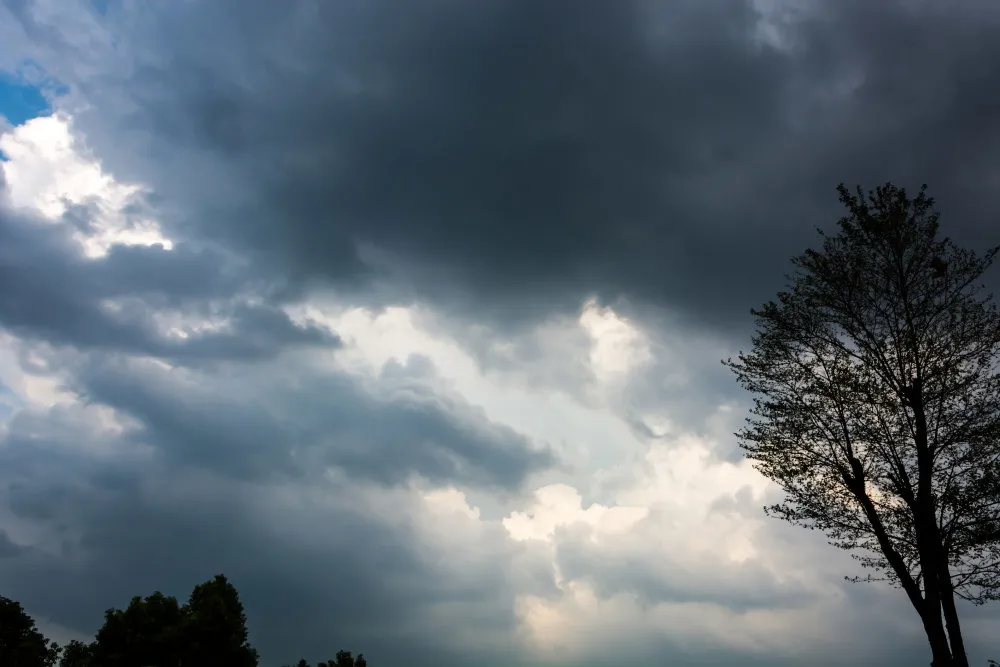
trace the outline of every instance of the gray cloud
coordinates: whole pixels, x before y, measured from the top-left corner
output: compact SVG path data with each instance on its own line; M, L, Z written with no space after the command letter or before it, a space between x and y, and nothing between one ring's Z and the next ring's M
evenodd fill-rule
M316 353L341 349L341 339L322 327L293 323L280 307L280 283L257 276L225 250L198 242L178 242L173 248L113 246L105 257L85 258L72 234L92 231L96 207L76 206L54 224L0 206L0 326L21 339L12 350L25 370L54 378L79 400L44 410L18 407L0 430L0 509L19 531L31 526L24 548L6 532L0 533L0 577L5 590L51 621L85 633L93 631L103 609L155 588L179 595L217 570L233 574L255 616L254 637L269 662L297 658L288 649L318 658L336 650L330 627L339 627L345 645L361 643L391 661L422 651L418 664L436 664L455 651L424 616L431 607L468 607L461 619L479 624L478 636L510 634L514 591L505 584L511 548L497 525L481 544L485 566L458 582L453 577L464 562L442 570L450 555L427 553L409 515L423 512L402 489L415 474L434 484L516 492L531 475L557 463L554 454L457 397L433 390L436 369L425 360L385 366L377 386L333 369L316 367ZM166 312L228 320L224 330L171 339L156 316ZM292 507L266 527L248 508L289 495L307 506ZM375 488L396 507L380 514L351 494L371 495ZM122 428L107 430L93 411L111 408ZM304 521L293 535L276 536L274 523ZM470 650L487 658L492 649L483 645Z
M182 245L168 252L161 247L114 246L105 258L85 258L69 235L74 226L43 224L0 206L0 324L19 335L41 338L51 343L90 349L128 350L176 360L251 359L271 356L287 345L337 346L338 338L320 329L294 325L286 314L268 302L252 305L239 301L240 291L253 286L251 276L228 273L227 256ZM197 316L228 317L231 331L196 334L182 340L168 338L152 318L157 309L182 308ZM106 302L112 301L119 307L109 311Z
M117 82L133 106L117 120L154 147L144 153L121 147L107 158L194 208L188 219L203 232L253 253L265 266L302 281L322 277L353 288L378 274L403 278L395 299L422 297L511 324L561 307L574 308L588 292L669 305L702 322L732 326L777 286L786 259L812 240L813 226L832 224L838 214L833 186L839 181L930 183L947 215L948 231L976 242L989 239L981 230L1000 208L988 183L997 135L994 56L999 14L981 3L964 2L947 10L895 1L822 3L785 29L785 48L760 43L757 15L747 3L709 2L662 7L636 1L575 3L573 9L523 0L467 4L443 1L401 7L396 3L269 4L165 6L130 24L122 38L142 59L130 78ZM110 132L106 118L83 118L81 124L98 139ZM381 247L387 265L358 252L358 243ZM215 193L197 182L218 175Z
M318 372L288 355L277 365L259 369L228 368L221 381L217 375L194 373L179 383L165 370L122 360L92 358L75 373L73 387L86 399L111 407L140 424L134 436L172 459L225 474L246 475L254 479L302 475L335 466L353 477L393 485L403 483L415 472L438 484L452 482L513 490L519 487L530 473L555 465L555 456L508 427L490 422L482 411L453 398L434 394L424 385L407 383L387 395L373 395L358 381L334 372Z
M77 373L78 382L90 388L89 400L116 407L134 426L117 435L102 431L84 406L18 413L0 440L0 507L45 536L29 553L0 533L0 577L5 591L54 622L86 632L94 630L105 607L122 604L135 593L157 589L178 595L216 570L232 575L252 612L254 639L270 665L299 651L316 659L347 641L392 664L414 651L426 653L415 664L432 664L445 656L442 638L427 610L462 608L463 626L485 636L510 633L514 621L507 569L515 552L498 526L470 537L482 552L465 575L465 554L450 554L424 539L413 519L426 513L409 493L371 486L400 480L408 472L422 473L439 483L515 483L531 467L548 462L542 454L520 460L516 449L504 455L491 451L485 461L476 460L476 430L448 430L454 416L352 397L348 386L320 401L308 402L311 387L276 404L303 400L298 412L278 419L262 406L223 398L213 400L210 380L193 394L165 386L168 378L152 378L137 368L115 376L115 364L104 362L98 371ZM340 442L382 422L391 423L400 432L359 441L347 458L338 449ZM322 443L292 443L290 424L301 430L329 428ZM448 469L428 450L440 442L442 447L466 447ZM513 433L499 430L485 447L520 444ZM344 400L355 402L341 411Z
M13 542L5 530L0 529L0 559L9 558L17 556L23 551L23 547Z
M654 436L638 413L666 402L683 418L703 424L719 403L733 398L709 340L740 341L749 310L779 287L788 257L813 241L814 226L830 226L839 215L833 185L891 180L913 187L928 181L941 206L945 231L964 243L996 244L1000 11L972 0L948 4L822 0L784 27L784 46L770 46L758 40L758 18L748 2L577 1L572 6L529 0L307 3L219 0L128 9L113 1L100 22L117 40L113 55L77 12L64 25L31 12L29 0L4 2L8 23L54 75L73 85L72 97L91 106L75 115L76 126L112 172L152 187L151 208L177 243L170 252L156 247L116 247L102 260L83 259L70 234L90 229L93 214L85 205L46 226L0 206L0 326L45 351L68 388L85 402L114 408L127 422L120 434L99 430L82 406L20 411L0 434L0 509L45 533L43 544L21 547L12 528L0 533L0 591L22 599L61 625L91 631L104 608L158 587L181 596L196 582L224 569L236 582L250 610L255 640L269 660L294 659L287 647L317 659L336 649L330 642L358 645L379 664L516 663L514 585L555 598L551 573L539 557L526 574L512 565L516 550L494 524L467 537L473 553L451 561L429 548L408 520L410 497L399 489L414 473L438 483L507 494L558 462L554 454L457 397L433 389L434 365L415 357L385 366L376 387L336 372L322 372L301 356L303 349L334 351L344 345L334 333L293 323L281 308L318 286L333 286L343 301L370 306L429 301L446 329L471 332L462 341L487 368L505 366L468 323L519 333L553 314L575 313L582 299L594 293L654 329L676 327L691 346L654 340L657 356L624 393L618 407L636 431ZM609 558L570 538L561 545L561 564L607 596L631 590L650 604L663 600L711 601L737 610L802 605L805 594L749 567L719 582L660 578L654 562ZM513 348L529 384L583 385L590 377L582 364L543 368L549 343L524 335ZM228 330L170 339L155 315L168 311L228 319ZM651 637L595 655L594 664L625 658L636 665L678 655L678 646ZM871 664L909 664L925 656L866 646ZM733 664L731 650L705 651L699 664ZM717 511L744 511L750 499L718 503ZM739 656L740 664L779 664L772 656ZM713 350L710 362L682 357L688 349ZM154 357L171 362L170 372L135 357ZM837 664L840 654L817 656L815 664Z

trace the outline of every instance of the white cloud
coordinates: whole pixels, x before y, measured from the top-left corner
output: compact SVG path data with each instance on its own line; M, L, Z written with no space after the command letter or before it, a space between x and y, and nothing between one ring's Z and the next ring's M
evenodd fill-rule
M648 515L649 506L617 506L609 507L594 503L584 509L581 496L575 488L565 484L553 484L538 489L535 493L536 503L524 511L515 511L501 522L514 540L552 540L558 528L580 523L593 529L592 536L594 540L608 536L618 535L627 531Z
M591 300L584 305L579 321L592 340L592 348L590 354L590 361L594 374L603 382L626 379L630 371L652 360L649 343L643 332L632 323L617 314L612 308L599 306L595 301Z
M17 338L0 330L0 380L12 390L16 396L18 406L22 407L28 405L47 408L73 399L72 395L62 388L60 378L44 372L46 363L44 359L37 359L35 364L31 364L32 356L31 351L23 348ZM25 354L25 358L19 358L18 352Z
M139 201L143 192L141 186L121 182L103 171L98 160L88 152L81 137L75 134L71 116L61 113L35 118L0 135L0 150L9 158L1 164L10 206L34 211L53 223L59 222L72 206L91 207L90 228L79 230L75 236L89 257L102 257L114 244L137 245L161 244L166 248L172 248L172 242L163 235L156 221L129 209Z
M298 322L320 322L345 339L346 349L326 358L330 366L375 379L389 361L404 364L415 354L429 359L436 373L427 380L440 391L454 392L483 409L488 417L553 446L581 470L604 466L628 456L642 446L627 424L599 403L583 402L559 385L545 385L525 378L522 365L484 367L460 342L444 331L431 332L422 324L431 317L419 307L396 307L377 313L361 308L346 308L327 298L319 296L293 310ZM556 366L575 363L576 348L552 346L542 364ZM543 335L555 337L560 323L542 323ZM495 334L491 340L498 347L515 347L519 341L507 341ZM568 321L565 330L571 335L576 324Z
M727 642L736 649L741 637L749 644L769 622L768 635L777 643L793 641L789 632L780 628L788 619L755 612L744 614L727 611L723 600L714 605L698 602L656 604L650 609L625 589L609 598L596 592L588 577L601 575L600 571L577 572L575 578L559 565L560 548L580 540L598 555L595 562L611 566L616 562L647 563L667 587L704 587L707 595L726 586L742 565L752 562L769 572L779 569L770 561L762 519L714 510L720 498L732 497L742 488L738 504L759 505L770 484L746 465L713 460L713 446L691 435L652 447L642 463L625 472L631 481L610 505L593 503L585 507L578 491L567 485L551 485L538 490L535 504L502 520L514 540L541 540L550 544L563 596L553 599L540 598L527 590L518 598L526 633L538 650L553 654L571 647L574 655L586 655L588 651L622 632L635 632L641 627L663 633L682 643L716 636L719 623L725 622Z
M525 561L514 559L514 569L547 571L558 595L537 593L538 579L524 575L512 578L521 639L539 659L579 660L632 640L642 643L658 636L694 652L721 647L752 654L793 656L834 640L840 630L820 621L846 604L837 579L847 560L822 561L829 551L820 541L794 541L791 551L759 509L776 489L746 462L719 459L719 452L732 444L733 408L721 404L696 432L682 430L669 404L641 415L658 438L650 443L638 439L614 400L592 400L648 364L668 362L675 374L666 381L688 386L683 336L662 330L653 342L640 328L611 309L586 302L577 321L542 323L539 327L551 340L568 340L575 328L589 335L590 348L552 345L541 362L552 366L583 361L593 370L595 392L569 393L561 386L526 379L520 358L517 353L523 342L492 335L494 349L510 349L509 364L483 365L445 331L422 326L434 316L419 306L374 311L338 306L333 299L316 298L295 309L299 320L320 322L344 336L348 349L328 356L325 363L369 379L376 386L387 363L405 364L415 354L430 360L435 373L410 379L427 382L482 407L490 417L537 438L568 445L565 451L577 467L573 474L540 480L526 504L504 503L502 512L485 512L465 491L450 487L418 491L427 515L418 523L432 553L465 554L447 565L457 571L488 558L471 545L485 543L506 551L496 529L521 548ZM602 565L611 569L622 563L641 565L661 585L696 599L648 604L627 587L612 593L595 588ZM793 609L767 609L771 595L793 595L797 591L818 598ZM588 549L594 560L566 568L565 549ZM756 599L761 607L741 611L739 598ZM701 339L692 344L718 354L715 343ZM715 602L698 601L699 590Z

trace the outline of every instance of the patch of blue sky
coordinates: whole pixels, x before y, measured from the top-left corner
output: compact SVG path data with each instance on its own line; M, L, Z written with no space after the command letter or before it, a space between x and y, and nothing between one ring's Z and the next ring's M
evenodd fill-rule
M0 71L0 112L11 125L21 125L26 121L39 116L48 115L51 110L51 106L42 89L34 85L23 83L16 77L7 72Z
M0 125L19 126L30 119L51 114L55 100L68 92L67 86L50 76L34 61L25 61L14 71L0 69L0 115L3 119ZM0 151L0 160L5 159Z

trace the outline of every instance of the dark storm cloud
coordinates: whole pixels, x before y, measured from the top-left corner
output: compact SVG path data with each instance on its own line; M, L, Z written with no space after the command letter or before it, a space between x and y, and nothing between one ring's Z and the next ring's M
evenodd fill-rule
M104 258L86 258L71 237L71 230L81 227L79 208L69 213L76 218L68 224L52 225L0 207L0 325L20 335L84 349L124 350L188 362L218 359L252 359L269 357L287 345L338 346L337 337L317 328L297 326L279 308L267 302L251 305L232 300L243 290L254 287L251 277L229 266L228 258L218 253L181 244L168 252L161 246L113 246ZM229 320L229 330L196 334L182 340L167 337L153 318L157 309L179 309L187 315L225 317ZM108 309L107 301L115 302L116 309Z
M0 325L24 338L82 350L90 359L64 363L68 385L88 401L112 406L131 420L123 434L86 437L65 408L16 414L0 446L0 507L50 534L47 554L0 533L0 577L5 591L69 627L92 631L104 608L157 588L180 595L219 570L232 576L247 603L257 642L271 665L288 658L286 646L320 659L342 635L381 664L488 664L444 644L455 635L512 634L514 614L507 556L489 560L480 575L460 577L428 565L419 538L364 507L363 484L396 485L415 471L438 483L513 488L553 462L550 454L460 402L418 388L434 371L419 360L383 369L388 392L376 395L352 380L278 363L247 369L297 345L337 347L335 336L292 324L279 305L324 281L371 302L422 299L476 322L522 324L578 305L588 294L631 297L637 318L653 303L728 331L779 285L789 257L813 241L813 225L831 225L839 214L833 187L837 182L931 184L949 234L981 246L996 241L1000 92L998 11L989 3L823 0L786 33L786 48L760 45L748 4L724 0L674 2L493 0L294 2L227 0L107 8L106 23L117 41L113 64L81 50L78 34L53 28L23 0L5 0L59 77L92 106L74 119L110 172L151 186L176 249L118 248L100 260L83 259L67 234L92 227L87 207L70 210L62 227L44 226L0 210ZM800 601L757 570L723 592L664 583L646 561L611 562L579 545L562 551L566 566L607 594L628 589L655 600L702 600L746 609ZM151 316L164 308L231 318L233 329L180 342L165 338ZM323 487L337 503L327 511L306 492L327 466L356 481ZM677 646L655 641L625 648L632 664L661 663ZM290 477L301 501L269 525L262 518ZM123 353L168 358L198 383L122 359ZM461 622L434 626L426 611L435 602L462 606ZM230 263L207 239L254 261L251 267ZM679 390L648 381L639 390L673 400ZM911 655L873 656L871 664L912 664ZM299 522L295 540L274 526ZM623 657L618 643L599 664ZM506 553L500 537L482 547Z
M34 613L85 634L93 632L104 608L156 589L183 596L192 585L221 570L233 576L254 616L254 640L271 662L299 657L283 653L291 646L316 660L336 650L331 628L389 660L403 661L410 651L422 651L423 664L439 664L449 652L422 619L430 605L472 604L483 609L465 614L464 621L484 624L475 634L508 633L513 625L513 589L506 585L503 535L490 536L491 565L459 582L428 557L419 537L349 498L372 483L388 494L416 474L434 483L516 491L531 474L555 464L555 455L457 398L439 396L419 381L433 380L433 365L419 359L386 367L381 384L392 392L374 394L359 381L294 355L340 348L339 338L324 329L292 323L273 298L277 283L261 279L224 251L181 241L172 248L114 246L104 258L86 258L71 235L93 231L94 207L81 206L54 223L0 206L0 326L22 339L14 351L27 371L54 375L81 401L39 412L30 408L15 411L0 434L0 508L31 529L25 545L0 532L0 581L4 594L22 600ZM299 500L311 491L336 498L339 506L324 513L313 501L286 510L281 522L308 521L294 538L274 534L244 507L291 482ZM180 340L168 338L154 316L167 309L192 317L227 317L229 328ZM80 405L112 407L125 421L123 432L99 431ZM405 516L410 496L402 495L396 511ZM165 359L176 366L170 371L145 357ZM324 482L324 471L350 482Z
M761 43L755 12L744 2L653 3L589 0L568 4L517 0L279 4L234 1L163 6L127 34L143 65L119 85L134 105L120 122L152 144L157 162L113 149L107 157L170 197L193 203L190 226L247 250L286 277L331 279L350 286L381 271L399 278L397 298L431 297L452 308L519 321L577 303L588 292L666 304L716 326L745 321L747 311L779 287L788 258L812 242L814 225L832 225L839 213L834 187L840 180L872 186L888 179L913 187L928 181L946 213L946 231L977 243L990 241L983 229L1000 211L994 180L1000 100L998 11L984 3L818 2L801 21L787 26L782 49ZM185 162L221 177L217 197L179 170ZM389 264L375 266L357 251L358 243L380 247ZM99 139L105 119L83 117L82 127Z
M0 529L0 559L9 558L16 556L22 553L23 547L14 543L5 530Z
M345 641L384 664L431 664L442 656L423 618L435 604L492 602L488 610L465 616L485 623L480 632L508 631L512 620L512 593L506 586L504 569L509 558L496 534L486 538L497 543L493 559L471 579L456 581L412 545L419 540L412 525L380 516L351 495L363 493L363 486L341 481L296 489L300 503L287 507L272 487L237 485L209 475L192 475L181 468L139 459L127 463L94 456L62 456L70 442L52 443L55 449L40 449L22 438L31 434L30 428L11 437L0 450L0 496L19 518L32 520L34 530L49 534L58 545L56 552L18 547L0 532L0 575L4 595L12 596L53 622L85 632L95 631L105 607L126 605L132 595L160 590L183 598L193 585L223 570L235 582L248 609L254 644L261 649L265 664L282 664L306 655L315 660L328 657ZM78 427L60 437L76 441L87 432ZM10 484L12 464L17 466L19 484ZM408 510L400 506L398 516L405 517Z
M506 426L491 422L480 409L433 392L424 385L406 383L385 395L370 394L359 381L333 371L322 373L284 357L279 366L253 370L226 369L218 376L196 373L178 382L170 371L98 356L76 371L70 385L86 400L109 406L139 423L133 438L156 448L169 460L222 474L255 480L293 478L321 473L332 465L354 478L389 485L405 483L414 472L437 484L451 483L517 490L530 474L556 464L555 454Z
M0 531L0 580L3 590L49 620L85 633L93 631L107 605L123 606L132 595L159 589L179 596L218 570L232 576L251 612L253 637L269 664L298 658L290 650L318 659L347 642L386 664L439 664L454 651L431 625L428 609L470 607L461 614L463 631L482 637L512 633L516 619L509 570L513 547L499 525L477 530L459 550L443 549L422 535L407 517L424 513L417 496L394 488L416 473L435 483L515 490L531 473L554 464L552 454L458 400L435 395L410 380L434 374L433 368L418 360L408 365L415 373L389 371L384 377L393 391L386 395L369 394L359 382L313 368L314 360L286 355L270 365L213 364L214 372L172 370L105 351L83 355L64 354L47 359L48 369L61 368L82 402L18 412L0 433L0 507L31 528L31 546L22 546ZM111 406L124 421L122 430L108 430L91 411L96 406ZM467 565L459 551L484 549L477 562ZM470 648L486 661L492 648Z

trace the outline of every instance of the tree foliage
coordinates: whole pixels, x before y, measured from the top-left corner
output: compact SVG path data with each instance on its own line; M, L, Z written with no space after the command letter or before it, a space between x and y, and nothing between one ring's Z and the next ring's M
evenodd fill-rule
M236 588L222 575L218 575L211 580L195 587L182 611L183 621L180 628L186 652L183 663L184 667L195 667L221 665L236 667L256 667L258 660L257 652L249 644L244 609Z
M996 248L981 256L939 236L938 216L924 187L914 199L889 183L865 195L839 186L840 199L848 211L835 235L822 235L822 247L795 258L789 287L754 313L757 325L752 351L727 362L741 385L755 395L753 412L738 437L749 459L784 491L784 501L767 508L768 513L793 523L824 531L835 545L850 551L870 573L864 580L888 581L902 588L923 621L937 666L967 664L954 600L956 596L981 604L1000 595L1000 314L979 280L996 256Z
M183 615L176 599L157 592L145 598L134 596L125 610L108 609L105 613L105 622L98 632L93 650L94 662L102 667L130 667L138 665L160 666L178 665L184 647L181 638L181 623Z
M0 597L0 667L54 667L58 661L60 667L258 667L258 653L249 643L246 615L237 590L223 574L196 586L183 606L175 598L156 592L146 597L134 596L124 610L110 609L105 612L104 622L91 643L72 640L61 650L36 630L34 622L15 601ZM363 655L353 657L351 652L339 651L332 660L317 663L317 667L368 667ZM308 661L301 660L296 667L312 667Z
M76 640L71 640L62 650L59 665L59 667L96 667L93 657L95 645L86 643Z
M315 667L367 667L367 662L361 653L355 659L351 652L340 650L336 655L334 659L318 662ZM287 665L284 667L313 667L306 659L300 659L296 665Z
M58 658L58 646L44 637L37 628L35 622L16 601L0 596L0 664L4 667L52 667Z
M105 614L105 623L98 632L92 651L95 663L103 667L131 667L137 665L180 667L195 667L224 664L233 667L256 667L258 653L249 645L245 613L236 590L222 574L214 578L194 588L187 603L181 607L176 599L157 592L145 598L134 597L125 611L110 609Z

